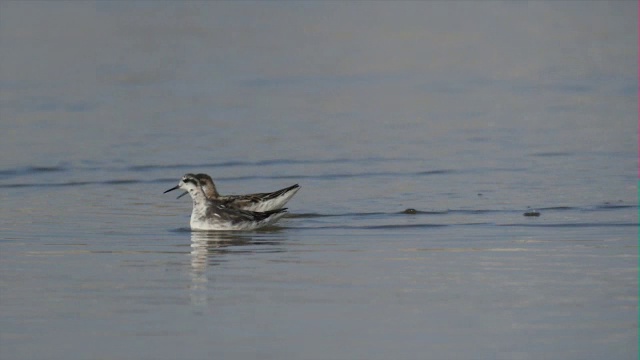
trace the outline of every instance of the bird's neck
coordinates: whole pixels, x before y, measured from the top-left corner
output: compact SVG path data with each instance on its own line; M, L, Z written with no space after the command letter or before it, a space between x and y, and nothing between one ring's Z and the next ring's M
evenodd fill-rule
M200 188L200 191L193 189L189 191L192 198L193 206L191 216L191 223L193 228L193 223L198 221L206 216L206 199L203 191Z
M203 191L200 189L190 189L189 192L191 196L193 203L194 210L197 208L205 208L206 198Z
M214 184L209 184L211 185L207 185L206 190L206 194L208 198L212 198L215 199L219 197L220 196Z

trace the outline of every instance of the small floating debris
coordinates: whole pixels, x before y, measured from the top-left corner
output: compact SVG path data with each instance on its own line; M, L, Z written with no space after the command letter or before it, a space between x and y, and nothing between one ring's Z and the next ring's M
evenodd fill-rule
M527 217L538 217L542 214L541 213L535 210L527 210L523 215Z
M408 208L403 211L404 214L417 214L417 210L412 208Z

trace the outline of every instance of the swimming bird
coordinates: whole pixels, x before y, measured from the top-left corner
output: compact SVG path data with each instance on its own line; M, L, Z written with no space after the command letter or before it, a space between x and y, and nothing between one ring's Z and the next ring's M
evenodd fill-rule
M179 189L185 190L191 197L193 201L193 207L190 222L190 226L192 230L252 230L264 227L273 224L286 214L286 208L262 212L256 212L243 210L227 206L223 202L213 199L208 199L202 189L202 185L197 177L192 174L185 174L181 179L177 186L167 190L164 193Z
M199 180L206 197L209 199L221 201L225 206L234 207L243 210L256 211L260 212L279 209L283 207L297 192L301 187L297 184L269 193L258 193L243 195L231 195L223 196L219 194L211 177L207 174L200 173L194 176ZM177 197L179 198L187 194L187 191Z

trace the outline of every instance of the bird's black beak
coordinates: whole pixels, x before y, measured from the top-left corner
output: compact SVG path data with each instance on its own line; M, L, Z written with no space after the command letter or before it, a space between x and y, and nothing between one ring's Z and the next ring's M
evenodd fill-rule
M179 185L176 185L176 186L165 191L162 193L165 193L175 190L179 188Z
M188 194L189 193L185 191L185 192L178 196L177 199L178 199Z

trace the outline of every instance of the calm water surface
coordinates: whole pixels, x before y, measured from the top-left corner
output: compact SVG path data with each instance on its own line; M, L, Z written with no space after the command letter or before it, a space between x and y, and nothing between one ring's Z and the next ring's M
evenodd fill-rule
M405 3L233 2L6 2L0 4L0 213L0 359L634 359L638 351L637 56L637 2L411 2ZM290 215L270 230L238 233L190 232L188 226L191 202L163 193L188 172L211 173L222 193L263 192L298 183L303 189L289 202ZM535 209L541 216L522 216Z

